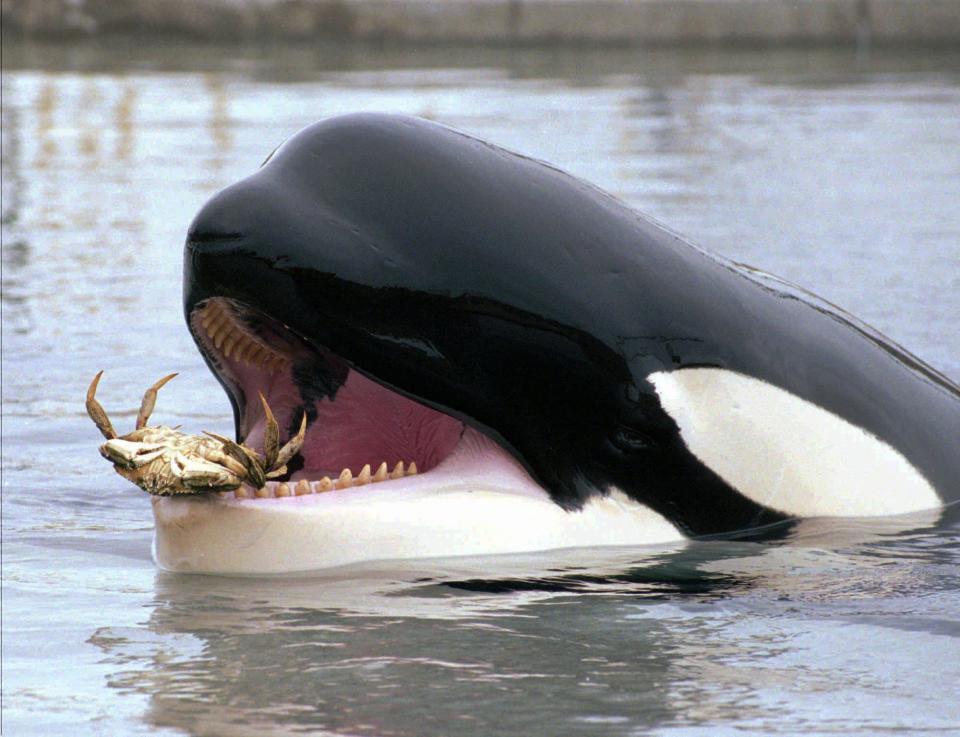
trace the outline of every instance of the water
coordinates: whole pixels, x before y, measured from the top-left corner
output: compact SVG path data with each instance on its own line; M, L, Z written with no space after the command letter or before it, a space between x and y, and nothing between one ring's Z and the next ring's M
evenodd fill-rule
M838 50L702 52L220 47L111 39L79 46L3 45L3 725L5 734L391 735L876 734L890 731L948 733L960 731L960 524L957 511L896 520L810 523L782 543L704 542L664 549L605 550L510 558L368 565L296 579L250 580L160 574L150 561L151 519L147 498L111 473L94 449L100 438L82 410L83 393L96 369L107 369L99 395L121 432L131 428L142 389L171 370L182 375L162 391L155 420L196 430L230 430L228 403L188 339L180 311L180 248L191 216L212 193L253 170L280 140L316 118L354 110L392 110L427 116L559 165L597 184L712 249L801 283L868 321L956 380L960 371L960 53L882 51L867 59Z

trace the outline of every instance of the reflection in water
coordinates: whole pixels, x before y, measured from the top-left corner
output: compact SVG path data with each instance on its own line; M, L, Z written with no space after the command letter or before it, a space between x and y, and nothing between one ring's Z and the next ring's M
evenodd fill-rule
M31 325L31 313L26 299L21 290L23 272L30 258L30 247L21 224L24 192L23 176L21 163L22 149L17 133L20 123L20 112L15 106L3 105L0 110L0 193L0 243L2 243L0 281L0 299L3 317L3 333L23 334L29 332ZM11 84L7 75L0 77L0 98L9 99Z
M102 399L119 426L132 427L142 389L157 376L180 370L155 412L161 422L229 433L230 407L183 329L180 299L180 252L189 219L215 190L252 172L278 142L321 115L368 109L424 114L570 169L714 249L809 287L864 318L953 378L960 376L958 257L960 62L955 52L877 52L861 68L845 51L671 51L313 47L225 48L115 39L109 47L4 43L2 179L4 722L11 734L288 734L324 728L345 734L619 735L680 730L685 734L945 730L960 726L955 686L960 673L958 506L937 519L813 521L781 529L777 539L702 542L670 549L563 552L554 556L428 562L348 568L307 579L246 580L158 574L149 560L150 512L145 498L106 471L95 450L100 438L83 413L82 397L92 374L107 369Z
M137 99L136 87L128 78L120 80L121 88L115 105L113 118L116 135L116 143L114 151L114 158L119 162L127 162L132 157L135 141L135 130L133 114Z
M224 169L230 155L233 145L232 123L229 115L230 96L224 80L221 75L205 74L204 79L204 86L210 98L210 112L207 126L212 146L212 154L204 165L209 177L201 186L205 191L221 189L231 183L223 178Z
M777 722L786 703L848 691L870 705L890 699L883 663L868 676L839 652L810 651L804 641L812 628L839 638L825 622L868 629L873 640L895 642L905 619L874 616L885 606L959 582L956 571L933 566L921 538L941 538L926 525L929 514L854 526L820 520L808 534L830 547L719 542L691 544L644 554L636 550L574 551L484 560L427 561L396 566L354 566L311 578L235 579L158 574L146 629L99 627L90 639L113 667L110 688L149 696L148 723L208 734L287 734L298 728L324 729L351 734L449 734L453 724L458 734L626 734L655 727L693 727L727 721L758 726ZM919 636L935 639L947 632L945 619L928 610L907 624ZM842 716L847 725L869 726L872 715ZM883 569L895 557L901 574L893 577ZM478 578L490 569L504 572L504 578ZM870 614L857 609L861 598L872 601ZM884 557L866 553L867 546L886 549ZM814 715L797 710L797 724ZM957 563L955 550L940 561Z
M147 633L98 630L91 639L119 669L112 687L150 695L149 721L156 726L190 727L199 724L215 735L240 726L279 735L297 726L378 734L449 734L453 724L461 734L491 734L491 724L500 723L498 734L532 734L545 715L528 707L560 686L571 696L550 706L550 734L580 733L593 713L634 727L670 722L669 675L683 649L673 628L654 619L596 625L589 612L562 606L554 614L549 605L570 602L558 592L532 591L464 596L456 570L445 570L435 563L423 570L352 570L335 579L247 581L159 575ZM672 562L670 553L639 562L633 552L635 570L660 569L658 588L671 585L672 569L688 580L697 575L689 562ZM554 580L584 576L554 562ZM522 569L521 557L502 564ZM536 570L544 561L527 561ZM644 598L640 585L633 598Z
M34 107L36 122L36 134L40 140L33 166L39 170L45 170L49 168L50 161L57 155L57 146L53 136L53 115L56 105L57 98L56 91L56 84L49 79L42 86L36 99Z
M96 167L100 144L98 139L101 128L93 118L94 112L100 107L103 101L103 97L100 93L98 84L95 80L89 79L83 82L78 108L79 115L77 119L80 130L78 140L78 152L84 161L84 167L90 171Z

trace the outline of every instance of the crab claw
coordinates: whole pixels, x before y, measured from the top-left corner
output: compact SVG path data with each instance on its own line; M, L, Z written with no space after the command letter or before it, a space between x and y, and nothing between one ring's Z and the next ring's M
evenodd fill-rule
M164 446L160 444L152 444L126 440L119 438L114 438L103 444L99 449L102 456L116 466L132 470L146 465L163 455Z
M228 469L204 459L190 458L178 451L170 461L170 470L174 476L195 493L202 493L214 490L220 491L233 490L240 487L242 480ZM169 495L170 491L158 491L159 495Z
M179 374L173 373L159 380L148 389L144 394L137 418L136 429L141 429L145 427L155 406L158 390Z
M95 375L88 388L86 399L86 409L89 416L107 440L111 440L118 437L104 409L95 398L95 394L100 380L103 373L103 369Z
M262 392L258 392L265 414L265 425L263 441L265 468L268 470L273 468L277 461L280 448L279 443L279 429L278 424Z
M246 480L258 490L266 484L265 472L262 462L253 451L224 436L206 431L203 433L222 443L224 451L232 458L243 465L246 472Z
M307 426L307 416L305 411L297 434L286 443L279 451L274 463L267 467L268 471L272 472L281 467L285 466L290 460L295 455L299 452L303 445Z

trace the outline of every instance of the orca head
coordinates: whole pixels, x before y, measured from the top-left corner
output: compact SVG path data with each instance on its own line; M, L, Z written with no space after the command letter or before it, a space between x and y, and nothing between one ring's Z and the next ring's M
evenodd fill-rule
M470 544L404 545L396 552L368 540L358 556L512 551L577 544L592 510L630 507L622 530L607 523L587 543L656 542L679 534L655 512L614 491L637 454L656 441L658 419L652 392L640 389L618 344L624 253L605 248L603 228L623 205L553 168L423 120L387 115L351 115L309 126L281 145L255 174L212 197L189 227L184 260L185 313L196 344L233 402L237 438L259 449L266 421L257 394L262 392L281 425L281 442L295 433L305 412L308 423L304 448L288 465L287 490L349 471L416 465L418 476L298 498L234 501L157 499L158 557L166 567L185 569L210 566L186 550L197 542L183 537L184 519L216 506L283 514L296 507L304 512L367 499L398 502L406 492L424 503L431 490L497 491L499 500L537 502L538 525L548 518L560 520L557 534L505 529L530 524L526 513L493 504L459 524L448 511L430 534ZM475 516L489 513L512 541L487 542ZM578 249L568 245L584 233L601 236Z

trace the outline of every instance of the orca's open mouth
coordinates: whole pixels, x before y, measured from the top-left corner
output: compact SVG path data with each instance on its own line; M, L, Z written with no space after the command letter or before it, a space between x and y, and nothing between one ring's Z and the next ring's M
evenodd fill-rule
M256 490L246 483L234 492L220 492L220 497L244 500L281 499L342 492L373 484L384 484L383 490L416 487L425 475L446 470L462 476L465 462L483 460L488 471L493 462L509 474L512 482L525 481L521 486L536 485L504 450L460 420L429 407L383 385L361 373L336 354L308 342L284 324L251 307L232 299L214 296L198 305L191 314L190 326L205 357L230 394L236 409L238 440L255 449L262 448L267 417L257 395L263 394L279 425L281 445L296 434L304 415L308 423L302 448L287 464L287 472Z

